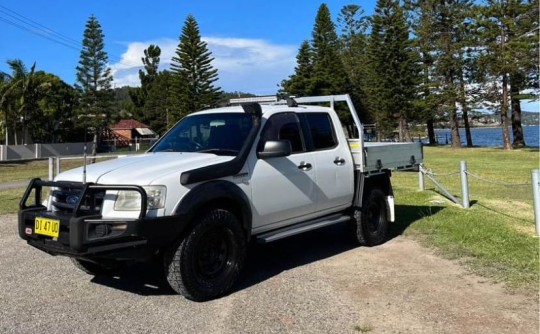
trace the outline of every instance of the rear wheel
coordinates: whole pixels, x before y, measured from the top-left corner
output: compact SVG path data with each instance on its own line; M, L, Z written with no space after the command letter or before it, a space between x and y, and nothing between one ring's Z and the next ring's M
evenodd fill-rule
M353 219L351 223L351 234L354 241L361 245L368 246L375 246L383 243L387 236L388 227L389 223L388 218L388 209L385 194L379 189L374 187L363 199L361 209L355 209L353 213Z
M123 266L123 262L113 261L99 261L93 262L81 259L71 258L72 263L79 269L88 274L96 276L109 275L113 274L119 271Z
M244 234L236 217L227 210L219 209L212 209L201 218L185 238L165 256L165 268L168 282L175 291L189 299L197 301L205 301L219 296L227 292L232 286L238 277L245 259L246 247Z

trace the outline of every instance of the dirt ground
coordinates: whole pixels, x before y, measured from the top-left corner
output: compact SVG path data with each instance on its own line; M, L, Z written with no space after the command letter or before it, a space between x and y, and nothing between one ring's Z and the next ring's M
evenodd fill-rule
M338 226L313 232L265 245L250 245L247 264L235 289L230 295L205 303L194 303L174 294L163 280L161 270L153 264L137 264L129 267L117 277L109 278L90 277L77 270L66 258L50 256L28 246L17 236L15 215L0 216L0 304L0 332L13 333L41 332L132 333L417 333L539 333L539 313L538 296L511 292L501 285L470 273L457 262L444 259L407 237L399 236L378 247L354 247L347 242L344 229Z

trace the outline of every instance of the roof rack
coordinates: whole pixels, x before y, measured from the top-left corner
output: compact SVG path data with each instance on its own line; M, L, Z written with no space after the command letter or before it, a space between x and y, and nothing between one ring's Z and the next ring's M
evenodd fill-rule
M236 98L230 99L229 102L230 105L236 105L246 103L273 103L278 102L278 97L275 95L269 95L267 96L256 96L252 97Z
M250 97L230 99L229 103L232 105L236 105L246 103L274 104L286 104L291 107L303 104L318 103L325 102L330 103L330 108L335 110L335 102L346 102L359 134L363 132L363 127L358 116L355 108L349 95L347 94L343 94L341 95L309 96L305 97L297 97L291 96L284 99L279 99L278 95L260 96Z

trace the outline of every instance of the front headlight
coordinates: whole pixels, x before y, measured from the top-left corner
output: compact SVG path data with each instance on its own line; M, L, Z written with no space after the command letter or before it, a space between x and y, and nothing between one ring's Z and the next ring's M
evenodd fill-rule
M139 193L135 191L119 191L114 206L114 210L119 211L139 211L141 207L141 197ZM146 207L149 209L157 209L164 208L165 204L166 192L166 186L142 186L146 193L148 202Z

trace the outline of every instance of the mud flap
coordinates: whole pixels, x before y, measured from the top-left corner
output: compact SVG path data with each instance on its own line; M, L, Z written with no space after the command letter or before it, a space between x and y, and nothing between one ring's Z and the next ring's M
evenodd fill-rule
M388 221L391 222L395 222L395 201L393 196L386 196L387 208L387 213Z

